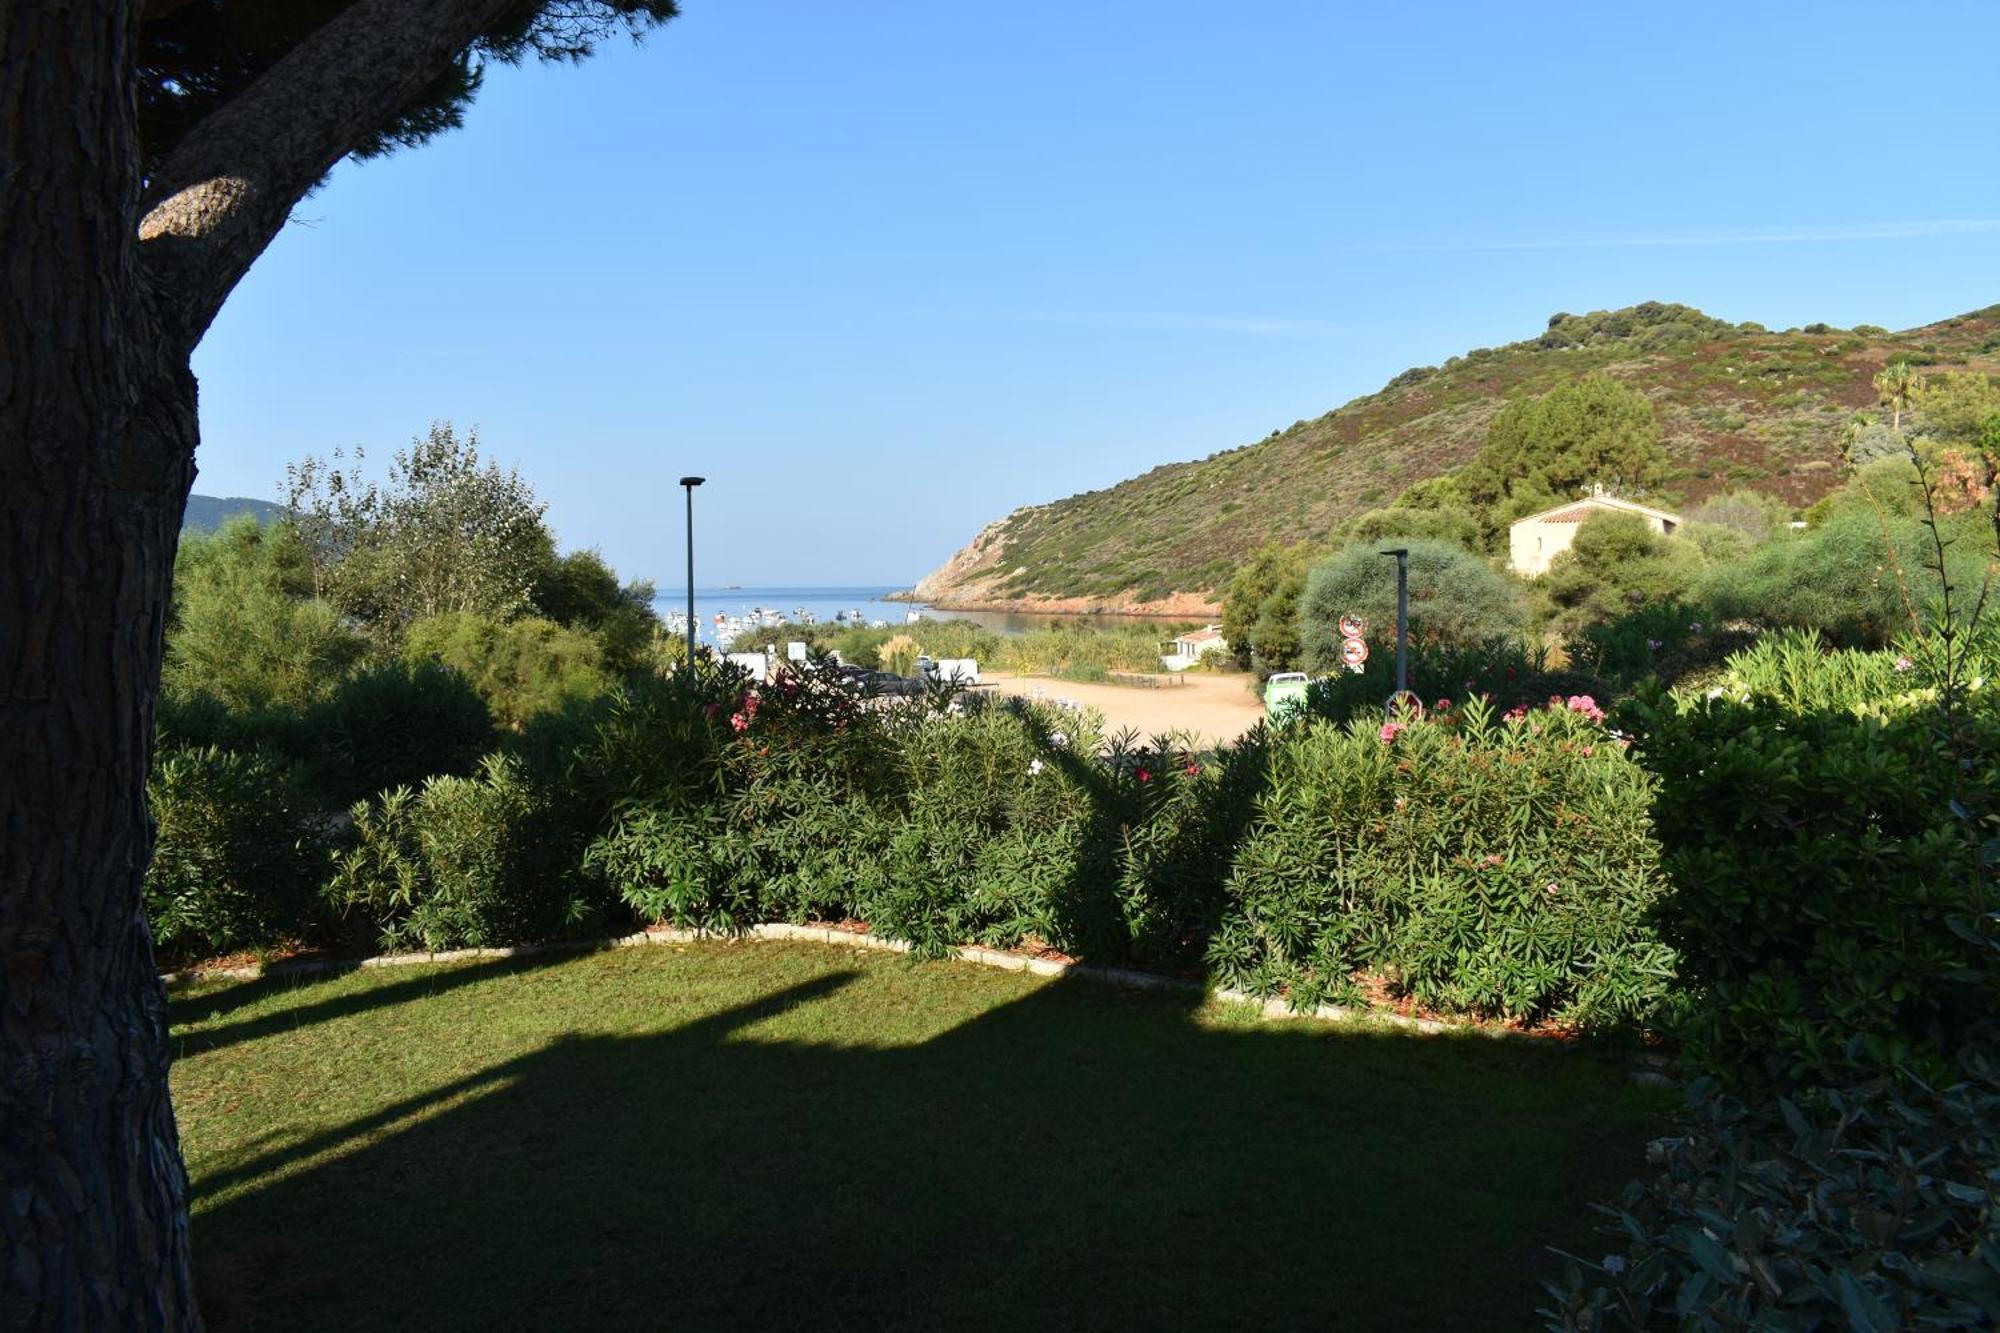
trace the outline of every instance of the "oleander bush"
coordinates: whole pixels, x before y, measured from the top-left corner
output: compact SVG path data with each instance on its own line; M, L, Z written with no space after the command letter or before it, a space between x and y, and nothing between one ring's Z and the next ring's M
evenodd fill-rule
M1499 636L1468 644L1411 644L1409 654L1408 688L1422 700L1462 701L1481 696L1504 711L1520 706L1537 706L1552 696L1588 695L1598 700L1606 697L1609 683L1592 671L1557 668L1545 646L1529 646L1517 637ZM1383 721L1385 702L1395 690L1394 638L1373 644L1362 671L1335 670L1309 683L1306 707L1312 714L1340 723L1366 718Z
M1681 953L1681 983L1694 1000L1680 1031L1699 1067L1751 1088L1846 1082L1891 1070L1933 1082L1946 1076L1963 1034L1992 1010L2000 972L1980 946L1981 922L1993 909L1994 830L1971 813L2000 809L2000 712L1984 679L1961 700L1953 736L1942 735L1932 690L1910 688L1921 675L1919 656L1821 652L1807 639L1788 639L1731 659L1725 685L1692 698L1643 691L1620 716L1638 737L1638 755L1660 782L1655 813L1673 891L1658 904L1659 928Z
M145 881L144 898L156 941L170 957L198 958L315 935L322 923L316 892L326 856L325 839L302 797L303 782L295 766L275 754L206 748L166 748L158 755L148 785L148 799L157 828L154 856Z
M1307 725L1273 750L1268 786L1228 884L1229 905L1208 957L1216 977L1261 994L1285 994L1297 1008L1359 998L1356 977L1371 972L1426 1007L1583 1027L1625 1025L1649 1018L1665 1000L1673 959L1646 921L1663 888L1650 821L1651 782L1606 730L1594 701L1580 696L1501 715L1482 699L1434 711L1426 721Z
M419 788L398 787L353 807L352 845L339 856L327 893L331 904L349 918L359 918L386 949L484 947L546 940L601 924L609 904L600 888L581 869L582 851L561 794L533 782L519 758L497 753L487 757L471 777L432 776Z

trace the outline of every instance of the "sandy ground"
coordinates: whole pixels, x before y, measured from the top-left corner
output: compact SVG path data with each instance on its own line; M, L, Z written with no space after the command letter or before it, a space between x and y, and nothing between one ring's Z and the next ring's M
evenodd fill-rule
M1226 742L1239 736L1264 717L1261 699L1252 691L1248 675L1187 675L1159 688L1076 682L1052 678L992 672L982 676L1001 692L1023 696L1070 700L1101 712L1110 731L1130 726L1145 736L1172 730L1192 731L1209 742Z

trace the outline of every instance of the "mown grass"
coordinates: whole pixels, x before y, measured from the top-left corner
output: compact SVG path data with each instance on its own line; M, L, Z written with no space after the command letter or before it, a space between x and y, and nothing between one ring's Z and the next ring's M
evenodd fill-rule
M1621 1063L1581 1052L1471 1035L1426 1037L1374 1026L1270 1025L1190 1000L815 945L704 945L199 987L176 993L174 1091L193 1188L195 1251L213 1329L770 1328L1182 1328L1505 1329L1530 1327L1549 1242L1592 1249L1591 1199L1615 1195L1665 1108L1663 1096L1629 1087Z

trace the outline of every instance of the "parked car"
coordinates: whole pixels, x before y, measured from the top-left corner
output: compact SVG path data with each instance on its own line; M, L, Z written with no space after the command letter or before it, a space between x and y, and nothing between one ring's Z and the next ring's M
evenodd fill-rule
M1266 680L1263 695L1267 719L1274 724L1280 723L1303 711L1306 705L1310 678L1305 672L1276 672Z
M921 695L925 686L920 678L904 677L891 672L849 666L842 668L841 675L844 683L865 697L903 697Z

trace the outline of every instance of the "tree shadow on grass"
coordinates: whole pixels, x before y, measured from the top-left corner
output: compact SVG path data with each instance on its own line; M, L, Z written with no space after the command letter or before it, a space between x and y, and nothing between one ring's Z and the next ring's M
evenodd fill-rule
M490 960L444 970L428 968L392 984L333 993L316 1002L293 1005L217 1027L187 1031L173 1038L176 1060L277 1033L300 1028L563 963L593 949L559 949L517 957ZM177 1027L184 1027L255 1005L267 999L321 987L362 970L356 965L311 972L276 973L194 996L170 997L171 1021Z
M196 1237L215 1329L1219 1328L1472 1329L1529 1327L1547 1242L1588 1243L1587 1199L1607 1196L1635 1167L1654 1106L1584 1054L1491 1041L1297 1026L1281 1029L1194 1024L1188 1002L1078 982L1056 982L914 1046L854 1047L772 1040L755 1026L777 1012L827 1002L852 976L837 970L687 1026L642 1037L569 1037L478 1077L471 1100L301 1170L269 1174L394 1120L379 1114L216 1179L198 1180Z

